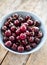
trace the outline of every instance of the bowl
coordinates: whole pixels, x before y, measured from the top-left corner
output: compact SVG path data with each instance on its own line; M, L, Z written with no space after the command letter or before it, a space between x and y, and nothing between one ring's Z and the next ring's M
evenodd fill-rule
M6 14L8 15L3 16L0 22L0 44L6 49L11 52L15 54L28 54L38 51L43 45L46 39L46 33L45 26L43 22L39 16L32 12L19 11L15 12L13 12ZM4 44L2 40L3 37L1 33L1 28L3 25L7 17L12 16L10 15L15 14L16 12L17 14L25 16L28 15L32 16L35 20L37 20L41 22L41 26L40 27L43 33L43 37L42 37L41 41L38 46L30 51L21 53L17 52L14 51L4 46Z

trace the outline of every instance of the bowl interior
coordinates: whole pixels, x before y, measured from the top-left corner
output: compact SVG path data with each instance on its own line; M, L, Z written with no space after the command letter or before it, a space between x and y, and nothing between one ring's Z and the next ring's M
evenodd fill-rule
M8 47L5 47L3 41L2 42L3 37L0 31L0 39L1 43L3 46L4 47L8 50L11 52L18 54L29 54L36 51L41 48L44 43L44 42L46 38L46 32L45 27L42 20L35 14L31 12L32 13L26 12L19 11L17 12L16 12L8 14L2 18L2 23L0 23L1 28L2 27L6 19L13 14L17 13L18 15L22 15L23 17L27 15L29 15L34 19L39 21L40 23L41 21L41 26L40 27L43 33L43 39L42 37L41 41L37 47L28 52L24 52L22 53L16 52L7 48Z

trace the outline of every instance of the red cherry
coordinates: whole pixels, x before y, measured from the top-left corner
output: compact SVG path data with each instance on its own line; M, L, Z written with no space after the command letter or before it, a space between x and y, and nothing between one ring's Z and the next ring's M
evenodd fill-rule
M36 43L32 43L31 45L34 49L37 45Z
M28 14L25 18L25 20L31 19L31 18Z
M5 32L5 36L10 36L11 35L11 31L10 30L6 30Z
M16 37L16 34L14 33L12 33L12 36Z
M29 40L29 42L34 42L34 37L30 37Z
M39 28L34 26L34 27L31 28L31 31L38 32L39 30Z
M38 43L40 42L40 39L36 37L35 38L35 42Z
M21 32L25 32L26 30L27 29L25 25L22 25L20 28Z
M18 14L14 14L13 17L13 19L17 19L18 18Z
M29 44L28 46L27 44L26 49L28 51L32 49Z
M41 31L39 31L38 34L38 38L41 38L43 35Z
M18 50L19 52L23 52L24 51L24 47L22 46L18 46Z
M18 36L20 34L20 28L16 30L15 32Z
M5 26L8 26L10 22L8 20L6 23L5 21Z
M17 20L15 20L14 23L17 27L19 25L19 21Z
M14 26L12 26L11 29L11 31L15 31L16 27Z
M14 41L15 39L15 37L14 36L10 36L9 39L9 40Z
M21 38L18 36L15 38L18 40Z
M27 29L26 34L26 35L30 36L30 33Z
M17 44L16 46L15 42L11 48L14 50L18 49L17 48Z
M37 27L41 25L41 23L36 20L35 22L34 20L34 25L37 26Z
M6 42L8 39L8 37L3 37L3 41Z
M31 36L34 36L35 34L35 32L30 32Z
M28 23L23 23L22 25L28 26Z
M27 44L27 40L22 40L22 43L20 44L26 45Z
M12 21L12 17L10 17L6 19L8 20L6 21L11 22Z
M10 22L9 27L13 26L13 23L11 23Z
M19 16L18 21L19 19L20 24L21 23L25 20L23 18Z
M2 29L4 31L8 28L5 26L3 26Z
M32 20L28 20L27 22L29 25L33 25L34 22Z
M11 47L12 44L11 41L7 41L5 44L5 46L10 47Z
M26 34L21 33L20 36L21 41L22 40L26 39Z

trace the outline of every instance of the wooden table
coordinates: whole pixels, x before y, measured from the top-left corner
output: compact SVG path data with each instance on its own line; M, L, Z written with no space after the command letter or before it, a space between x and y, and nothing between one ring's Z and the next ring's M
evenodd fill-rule
M0 20L1 18L1 17L8 13L12 11L16 11L16 10L20 11L18 10L27 11L34 12L35 13L42 18L44 22L43 22L45 25L47 29L47 0L0 0ZM2 47L1 43L0 46L0 65L47 65L47 39L43 47L38 51L29 55L19 55L11 53Z

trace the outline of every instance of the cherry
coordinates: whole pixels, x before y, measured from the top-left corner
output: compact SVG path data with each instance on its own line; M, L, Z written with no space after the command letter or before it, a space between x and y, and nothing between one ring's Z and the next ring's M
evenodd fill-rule
M11 47L12 43L11 41L7 41L5 44L5 46L10 47Z
M5 22L5 26L8 26L10 22L6 21L8 22Z
M41 31L39 31L38 34L38 38L41 38L43 35Z
M35 22L34 20L34 25L37 26L37 27L41 25L41 23L36 20Z
M27 29L25 25L22 25L20 28L21 32L25 32L26 30Z
M20 28L16 30L15 32L18 36L20 34Z
M37 45L36 43L32 43L31 45L34 49Z
M10 36L11 35L11 31L10 30L6 30L5 32L5 36Z
M6 19L8 20L6 21L11 22L12 21L12 17L10 17Z
M31 30L35 32L39 32L39 28L34 26L34 27L31 28Z
M13 23L11 23L10 22L9 27L13 26Z
M15 37L14 36L10 36L9 39L9 40L14 41L15 39Z
M21 33L20 36L21 41L22 40L26 39L26 34Z
M18 36L15 38L18 40L21 38Z
M17 48L17 45L14 43L11 48L14 50L18 49Z
M35 42L38 43L40 42L40 39L36 37L35 38Z
M32 49L30 45L27 45L26 48L27 52L28 51Z
M24 51L24 47L22 46L18 46L18 50L19 52L23 52Z
M16 37L16 34L14 33L12 33L12 36Z
M18 18L18 14L14 14L12 17L14 18L12 19L17 19Z
M28 14L25 18L25 20L31 19L31 18Z
M13 25L11 28L11 32L12 30L14 32L16 29L15 25L14 27Z
M34 36L36 34L34 32L30 32L31 36Z
M17 20L14 21L15 26L18 26L19 25L19 21Z
M27 29L26 34L26 35L30 36L30 33Z
M26 45L28 43L26 39L21 41L23 42L20 44Z
M3 31L7 30L7 28L8 27L4 26L2 28Z
M22 17L19 16L18 20L22 23L24 21Z
M27 22L29 25L33 25L34 22L32 20L28 20Z
M23 23L22 25L28 26L28 23Z
M5 36L4 38L3 36L3 40L5 43L8 39L9 38Z
M34 42L34 37L30 37L29 40L29 42Z

